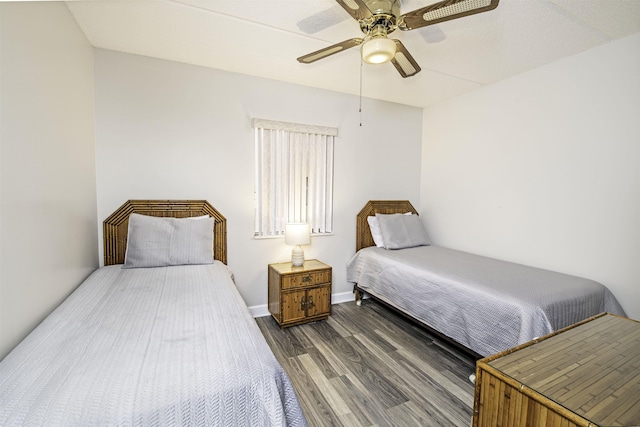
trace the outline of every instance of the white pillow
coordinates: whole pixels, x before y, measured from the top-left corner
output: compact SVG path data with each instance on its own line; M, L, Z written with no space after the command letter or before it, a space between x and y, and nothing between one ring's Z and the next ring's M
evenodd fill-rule
M417 215L408 216L399 214L391 215L381 215L377 215L381 232L383 237L385 249L399 249L430 245L431 243L421 220Z
M370 229L375 245L382 248L385 247L383 237L380 228L378 220L376 216L368 216L367 220L370 227ZM407 212L402 215L412 215L412 212ZM375 214L378 215L388 215L386 214ZM391 215L396 215L395 213Z
M384 247L384 242L382 236L377 218L374 216L368 216L367 220L369 225L372 237L376 246L379 247Z
M197 219L195 220L202 219L210 218L210 216L206 214L204 215L192 217L188 217L184 219L191 219L189 220Z
M127 247L125 255L125 262L123 268L156 267L176 265L207 264L213 263L213 234L214 218L206 216L199 218L177 218L148 216L132 213L129 218Z

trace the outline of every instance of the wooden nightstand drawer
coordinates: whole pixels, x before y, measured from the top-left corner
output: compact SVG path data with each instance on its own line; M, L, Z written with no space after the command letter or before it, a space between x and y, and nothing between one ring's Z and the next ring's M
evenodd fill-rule
M324 270L326 271L309 272L298 274L293 274L282 277L282 285L283 289L287 289L295 287L304 286L310 286L323 283L328 283L331 279L331 270Z
M282 328L312 321L326 319L331 313L331 291L332 267L316 260L305 260L304 265L300 267L293 267L290 262L284 263L270 264L268 270L268 303L269 311Z

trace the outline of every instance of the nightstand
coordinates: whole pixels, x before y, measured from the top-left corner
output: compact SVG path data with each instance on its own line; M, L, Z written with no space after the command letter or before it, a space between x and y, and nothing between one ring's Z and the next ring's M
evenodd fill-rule
M289 262L269 264L268 269L268 309L281 328L314 321L327 319L331 312L332 267L317 260L305 260L303 266L295 267Z

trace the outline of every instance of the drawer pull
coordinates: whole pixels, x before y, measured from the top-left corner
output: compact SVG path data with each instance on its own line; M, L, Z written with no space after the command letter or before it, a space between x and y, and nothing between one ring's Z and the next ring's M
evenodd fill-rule
M310 275L302 277L302 281L303 283L307 282L311 282L312 280L312 275Z
M315 305L313 301L313 296L309 296L307 302L309 310L310 309L315 307Z
M301 310L306 310L307 308L307 298L305 297L304 296L301 300Z

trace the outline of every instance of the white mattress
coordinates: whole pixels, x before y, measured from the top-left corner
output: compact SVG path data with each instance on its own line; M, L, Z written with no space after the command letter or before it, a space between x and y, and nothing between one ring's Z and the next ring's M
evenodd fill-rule
M68 426L109 425L279 426L283 425L304 426L306 422L288 377L276 360L237 290L227 266L217 261L213 265L182 266L136 269L122 269L120 265L100 268L95 272L0 363L0 425L63 425Z
M355 283L364 291L388 303L482 356L486 356L503 351L605 311L624 316L624 311L614 296L604 285L588 279L480 256L437 246L423 246L398 250L389 250L373 247L361 249L347 264L347 280Z

